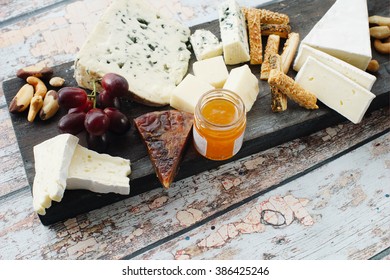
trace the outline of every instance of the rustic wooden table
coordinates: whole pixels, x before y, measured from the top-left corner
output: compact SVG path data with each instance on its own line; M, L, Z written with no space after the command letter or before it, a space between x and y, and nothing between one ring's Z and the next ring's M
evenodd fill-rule
M346 122L289 142L177 182L168 190L156 189L50 226L43 226L32 208L32 199L21 157L2 89L0 89L0 259L234 259L390 259L390 157L389 108L380 109L366 116L359 126ZM32 0L1 0L0 21L0 82L14 77L16 70L24 66L33 64L56 65L73 60L76 52L111 0ZM170 0L148 0L161 11L176 18L186 24L191 25L215 19L218 1ZM254 6L266 1L238 1L245 5Z

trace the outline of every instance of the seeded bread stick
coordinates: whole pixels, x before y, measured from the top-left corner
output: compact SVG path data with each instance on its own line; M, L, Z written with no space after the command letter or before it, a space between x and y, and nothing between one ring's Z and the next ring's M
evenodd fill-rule
M281 59L283 68L283 72L286 74L288 71L290 67L297 50L299 43L299 34L293 32L288 35L288 38L285 43L283 49L283 51L281 55Z
M271 90L271 108L273 112L278 112L285 111L287 108L287 96L280 90L276 87L274 86L270 86ZM270 69L273 70L282 71L282 63L281 56L277 54L272 54L269 60L270 65Z
M253 8L241 8L245 16L247 23L249 35L250 55L250 64L261 64L263 56L262 55L262 42L260 22L260 14L261 14L260 10Z
M264 9L259 9L261 13L261 22L263 23L282 24L288 24L289 22L289 17L285 14L274 12Z
M280 38L278 35L270 35L268 38L264 54L264 57L263 62L261 68L261 72L260 79L263 80L267 80L269 76L270 67L269 60L270 56L278 53Z
M268 36L272 34L278 35L282 38L287 38L289 33L291 32L291 26L286 24L274 24L262 23L261 26L261 34L265 36Z
M268 82L271 86L275 86L290 98L301 106L307 109L318 109L318 106L316 105L317 99L315 95L310 92L306 90L292 79L281 71L280 71L274 69L270 71Z

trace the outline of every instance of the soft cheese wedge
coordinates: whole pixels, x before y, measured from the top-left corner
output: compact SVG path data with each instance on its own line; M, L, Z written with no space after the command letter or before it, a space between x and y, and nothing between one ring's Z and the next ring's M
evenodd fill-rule
M194 114L195 108L201 96L205 93L215 88L202 79L191 74L188 74L178 86L173 90L171 97L170 104L173 108Z
M249 61L250 59L248 39L247 30L244 16L238 4L233 0L229 0L222 3L219 8L219 20L221 36L223 47L223 51L225 62L226 64L231 65Z
M193 65L193 70L195 75L210 84L214 87L218 88L222 88L229 74L223 58L222 56L215 57L195 62Z
M116 193L124 195L128 195L130 191L129 177L128 176L131 172L130 161L119 157L114 157L107 154L101 154L78 145L77 145L70 164L66 184L66 189L72 190L77 189L84 189L99 193Z
M46 209L50 207L53 200L58 202L62 199L66 186L66 182L68 175L68 170L79 139L71 134L62 134L45 141L33 147L35 166L35 175L33 183L33 205L34 211L41 215L45 215Z
M246 112L250 111L253 105L257 98L259 91L259 83L256 77L251 71L248 65L245 65L232 69L223 87L225 89L230 90L240 96L243 101L245 106Z
M348 78L312 57L309 57L296 76L295 81L307 90L311 91L323 103L356 124L361 121L371 102L375 98L374 94Z
M321 51L313 48L307 45L302 45L295 60L293 68L295 71L299 71L309 56L314 58L328 66L344 75L353 81L359 84L368 90L372 90L371 89L376 80L376 77L354 66L339 59Z
M190 41L195 55L197 60L201 60L217 56L222 55L223 51L221 42L219 40L211 31L203 29L197 29L190 37Z
M186 74L190 57L190 52L187 48L186 43L189 39L190 29L171 19L161 15L145 1L137 0L117 0L112 3L100 20L76 56L75 65L75 77L78 85L93 90L93 84L105 74L111 72L119 74L126 78L129 84L129 90L135 100L148 105L160 106L168 104L170 99L170 93Z
M313 28L306 37L302 40L302 44L305 44L334 56L363 70L366 70L368 64L371 59L371 47L369 29L367 4L367 0L337 0L334 4Z

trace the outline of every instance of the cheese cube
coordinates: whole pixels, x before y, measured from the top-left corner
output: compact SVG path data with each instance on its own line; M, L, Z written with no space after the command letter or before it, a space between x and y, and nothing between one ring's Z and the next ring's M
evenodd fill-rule
M245 105L246 112L250 111L253 105L257 98L259 91L259 82L255 75L251 71L248 65L243 65L243 66L235 68L231 70L227 80L226 81L223 88L227 89L232 91L241 97Z
M309 56L314 58L328 66L344 75L353 81L359 84L370 91L373 85L376 80L376 77L356 67L328 54L321 51L313 48L307 45L301 45L300 49L296 58L293 66L294 70L299 71Z
M371 47L369 30L367 0L337 0L333 5L302 41L302 44L305 44L327 53L355 66L360 69L366 70L368 64L371 59Z
M197 29L190 37L190 41L195 55L197 60L201 60L217 56L222 55L223 50L222 45L219 40L211 31L202 29Z
M68 177L66 181L66 189L72 190L77 189L83 189L101 193L116 193L126 195L130 193L129 177L128 176L131 172L130 161L119 157L114 157L107 154L100 154L79 145L76 146L69 168Z
M359 123L362 119L371 102L375 97L375 95L369 91L328 66L309 56L308 58L295 78L297 83L317 96L320 101L329 107L341 114L354 123Z
M220 5L219 10L219 19L221 36L223 47L223 51L225 62L226 64L231 65L249 61L250 60L248 38L246 25L245 18L238 4L233 0L228 0Z
M193 65L193 69L195 76L196 76L207 82L216 88L222 88L229 74L227 68L225 64L222 56L218 56L216 57L207 59L195 62Z
M58 202L62 200L66 185L66 181L68 174L68 169L74 152L79 139L71 134L60 134L33 147L35 166L35 175L33 183L33 205L34 211L41 215L45 215L46 211L51 205L51 201L53 200Z
M189 73L178 86L172 91L171 97L170 104L173 108L191 113L194 113L196 105L197 105L198 101L203 94L215 88L203 80Z

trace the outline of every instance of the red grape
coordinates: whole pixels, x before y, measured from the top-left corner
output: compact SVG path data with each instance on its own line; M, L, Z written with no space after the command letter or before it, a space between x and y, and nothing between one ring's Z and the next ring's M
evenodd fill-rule
M113 132L118 134L122 134L126 132L130 127L130 122L126 116L116 108L109 107L111 108L106 108L105 107L104 112L108 117L110 119L110 123L108 129Z
M76 112L84 112L86 113L93 108L93 101L90 99L88 99L83 105L78 107L72 108L71 107L68 111L68 115L69 114Z
M69 133L75 135L76 135L81 132L84 128L84 121L86 116L86 112L76 112L74 113L68 114L62 117L59 121L58 126L59 130L63 133Z
M97 104L99 108L103 109L109 107L114 107L119 108L120 106L120 102L118 97L113 97L108 94L106 90L104 90L98 95L97 100Z
M98 136L87 133L87 140L88 148L93 150L99 153L102 153L106 151L108 147L109 143L108 139L107 134L98 135Z
M109 126L110 120L106 114L105 115L104 111L98 108L94 108L87 112L84 123L85 128L91 135L95 135L95 136L104 134L107 130Z
M103 76L101 83L102 87L106 90L109 95L113 97L120 97L125 95L128 91L129 86L127 80L123 77L117 74L113 73L108 73Z
M83 105L87 102L87 94L83 89L75 87L63 87L65 88L61 88L58 92L59 99L58 99L60 106L62 106L66 108L72 108L79 107Z

